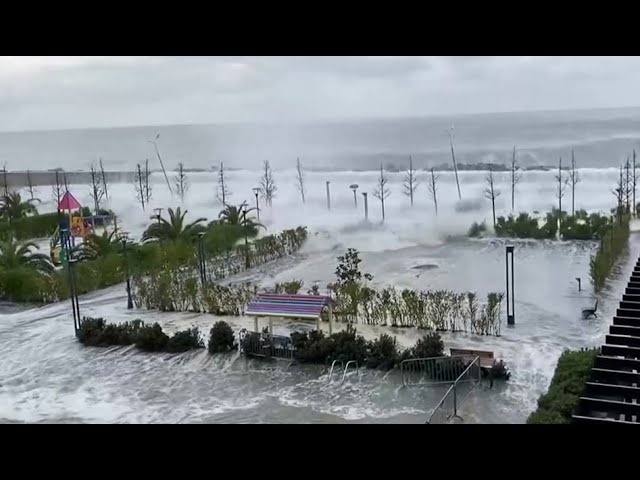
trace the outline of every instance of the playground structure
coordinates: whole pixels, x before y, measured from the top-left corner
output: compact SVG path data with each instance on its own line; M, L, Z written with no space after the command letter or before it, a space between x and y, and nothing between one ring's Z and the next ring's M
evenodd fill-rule
M69 236L70 248L74 248L77 244L81 244L86 238L96 232L96 227L102 227L105 232L110 224L113 224L114 231L117 231L116 217L111 215L92 215L85 217L82 212L82 206L68 190L61 199L57 207L59 214L59 225L50 240L50 255L52 263L56 266L63 264L63 241L66 240L60 237L62 231L69 231ZM66 211L67 215L61 213Z

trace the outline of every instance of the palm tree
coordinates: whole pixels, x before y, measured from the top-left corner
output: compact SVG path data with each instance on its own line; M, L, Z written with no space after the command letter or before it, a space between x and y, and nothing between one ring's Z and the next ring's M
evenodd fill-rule
M240 230L243 236L246 231L247 236L252 237L257 236L259 228L266 228L265 226L251 218L245 217L243 208L244 208L243 204L237 207L228 205L219 213L219 222L212 222L209 226L211 227L218 224L242 227ZM253 208L246 209L247 213L257 209Z
M175 211L169 207L168 211L169 215L169 220L159 216L158 222L150 225L143 234L142 239L143 242L151 240L166 240L175 241L180 239L187 240L191 240L199 233L206 229L201 223L206 221L206 218L199 218L186 225L184 220L188 211L181 212L181 208L179 206Z
M14 219L24 217L30 215L36 215L39 213L33 203L41 201L36 198L28 200L24 202L22 201L20 193L16 192L10 192L0 198L0 215L7 217L10 223Z
M103 257L113 253L119 253L122 249L122 245L120 240L115 236L116 232L115 230L109 233L105 230L101 235L93 234L87 237L82 244L83 255L89 258L94 258Z
M44 273L52 273L55 269L48 255L36 252L39 248L37 244L33 242L18 243L13 237L8 237L0 240L0 268L9 270L21 267L28 267Z

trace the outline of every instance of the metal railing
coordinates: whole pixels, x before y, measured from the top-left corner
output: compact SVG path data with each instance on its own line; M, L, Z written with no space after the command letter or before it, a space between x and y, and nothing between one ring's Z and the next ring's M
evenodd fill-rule
M415 359L410 359L402 361L400 367L403 387L412 386L421 386L451 383L455 382L468 365L468 360L466 361L460 357L441 356L443 357L435 357Z
M243 353L252 356L266 358L282 359L292 362L294 358L295 347L294 348L290 337L264 334L258 334L252 333L242 341L243 349Z
M430 416L426 423L429 424L447 424L454 418L461 418L458 414L460 408L478 386L480 383L482 374L480 364L479 357L475 357L471 363L466 368L458 377L447 391Z
M344 362L341 360L334 360L332 363L329 374L329 383L331 383L333 371L334 371L334 368L337 363L340 363L341 367L341 369L344 369Z
M344 383L350 365L355 364L355 368L356 374L359 370L359 366L357 361L355 360L352 360L348 361L344 369L344 371L341 383Z

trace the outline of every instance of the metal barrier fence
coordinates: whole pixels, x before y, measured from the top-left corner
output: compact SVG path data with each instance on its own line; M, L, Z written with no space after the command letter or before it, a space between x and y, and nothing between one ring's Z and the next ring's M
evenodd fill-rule
M453 383L464 372L468 365L468 360L466 361L460 357L442 356L444 357L437 357L403 360L400 365L402 381L403 386L433 385L438 384Z
M482 375L479 358L475 357L473 360L459 376L445 394L432 413L426 423L429 424L447 424L454 418L461 418L458 414L459 409L478 386L480 384Z
M284 360L293 361L295 349L293 345L290 337L274 335L249 333L242 341L242 353L253 356L265 358L283 359Z

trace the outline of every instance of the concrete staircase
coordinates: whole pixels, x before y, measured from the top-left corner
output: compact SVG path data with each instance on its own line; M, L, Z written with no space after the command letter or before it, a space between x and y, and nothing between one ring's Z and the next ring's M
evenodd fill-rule
M573 423L586 424L640 424L640 258L636 264L609 332L592 369L590 377L586 384L584 393L573 416Z

